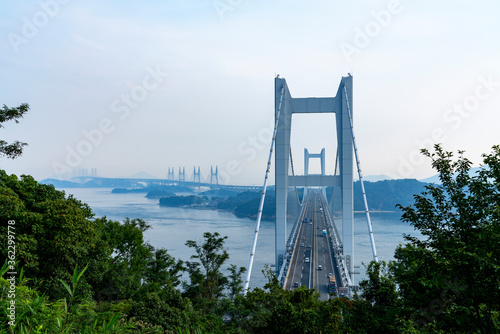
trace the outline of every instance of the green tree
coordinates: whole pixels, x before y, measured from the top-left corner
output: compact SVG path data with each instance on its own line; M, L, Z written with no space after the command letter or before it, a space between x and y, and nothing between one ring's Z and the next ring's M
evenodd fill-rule
M92 210L85 204L70 196L66 198L64 192L58 191L51 185L40 184L30 176L23 175L20 179L13 175L7 175L4 171L0 171L0 220L6 222L10 220L15 221L16 242L16 258L19 270L23 268L27 276L41 282L40 290L52 299L59 299L65 297L65 292L60 289L62 280L66 282L71 280L71 274L75 267L83 268L88 264L88 269L79 286L88 299L93 295L98 300L128 299L142 289L149 292L156 291L167 285L175 286L179 285L182 261L177 261L170 256L165 249L156 249L144 241L143 233L151 227L140 219L125 219L123 223L102 218L95 219ZM1 224L0 229L0 242L6 245L7 231L7 224ZM7 258L7 247L1 247L2 258Z
M25 103L18 106L20 107L10 108L5 105L0 110L0 128L4 128L3 123L12 120L19 124L19 119L23 117L25 113L29 112L29 105ZM0 156L5 156L9 158L14 159L18 157L22 154L23 148L27 144L22 142L16 141L10 144L4 140L0 140Z
M321 301L317 290L301 287L292 291L284 290L280 285L275 275L268 269L263 272L269 280L264 289L256 288L247 293L240 311L238 325L243 332L256 333L342 333L342 312L351 305L347 300L339 298Z
M402 220L409 223L422 233L422 238L406 236L407 244L399 246L395 253L395 260L391 268L391 274L398 285L402 306L406 316L424 330L432 329L453 333L492 333L500 331L500 254L498 250L500 246L500 146L494 146L491 154L483 154L483 165L475 175L471 175L470 171L472 163L460 151L458 158L436 145L434 153L422 149L423 154L431 159L433 168L438 171L441 184L426 186L426 190L415 197L415 205L407 207L399 206L403 211Z
M228 286L229 293L228 296L231 300L234 300L235 298L243 293L243 282L242 275L246 272L246 268L244 267L240 267L238 268L237 266L232 264L228 269L231 273L229 277Z
M180 284L180 276L183 269L182 261L177 261L167 253L167 249L156 249L144 240L144 232L151 228L144 220L126 218L123 222L113 221L103 217L96 220L99 239L100 258L97 258L94 264L99 275L94 275L92 283L99 294L98 299L105 300L125 299L133 297L138 293L157 292L166 286L175 287Z
M180 279L184 269L182 260L177 260L169 254L168 254L166 249L155 249L150 246L150 256L147 261L144 278L145 284L156 285L160 288L167 286L176 287L180 284Z
M89 259L93 257L98 236L94 224L91 220L93 214L89 207L72 197L65 198L64 192L57 191L53 186L40 184L31 177L24 175L19 179L14 175L7 175L4 171L0 171L0 207L4 210L0 210L0 220L4 222L11 220L15 220L16 244L16 258L19 270L23 268L27 276L41 281L41 289L51 297L57 299L63 297L60 280L70 280L70 274L77 265L80 269L85 267ZM7 224L1 224L0 229L0 242L5 245L7 233ZM2 246L1 251L2 257L7 257L7 248ZM86 286L89 293L90 288Z
M157 292L148 292L144 294L137 295L134 299L133 305L130 314L129 318L150 323L162 327L163 331L172 331L177 329L188 330L194 329L197 325L198 317L195 313L189 299L182 297L180 292L172 287L168 286Z
M195 254L190 257L198 261L190 261L186 262L187 267L186 269L190 278L190 283L184 283L185 295L194 301L206 306L207 310L214 302L217 303L220 298L223 297L223 292L229 279L220 271L225 262L229 259L229 255L224 248L224 242L228 236L221 237L219 233L204 232L204 243L199 243L190 239L186 243L187 246L195 250Z
M390 270L390 266L385 261L377 262L372 261L368 266L366 272L367 278L359 283L359 287L361 292L360 296L356 295L353 299L350 307L346 308L344 314L344 324L345 328L354 333L401 333L400 324L397 320L401 312L401 303L394 278Z

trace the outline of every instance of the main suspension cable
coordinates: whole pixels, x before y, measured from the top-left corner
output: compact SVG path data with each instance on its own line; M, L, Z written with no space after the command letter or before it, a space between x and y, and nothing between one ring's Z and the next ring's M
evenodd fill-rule
M374 261L378 263L378 258L374 239L372 225L369 211L367 201L366 194L363 181L362 172L360 168L360 164L358 156L358 152L355 139L353 127L353 123L351 114L347 92L345 85L344 86L344 91L347 104L348 113L353 143L358 172L359 177L362 190L363 197L365 210L366 214L368 228L372 251Z
M267 186L268 178L271 166L271 162L272 156L277 130L285 88L285 84L284 83L281 92L280 100L276 117L270 149L264 183L262 190L258 212L254 236L247 273L246 279L244 285L244 294L246 295L248 291L249 287L251 274L253 265L255 252L257 243L261 220Z

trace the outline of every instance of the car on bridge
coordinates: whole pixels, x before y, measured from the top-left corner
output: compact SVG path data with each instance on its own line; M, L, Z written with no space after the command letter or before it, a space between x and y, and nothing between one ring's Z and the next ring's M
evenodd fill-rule
M308 257L306 257L304 261L305 263L309 263L310 261Z

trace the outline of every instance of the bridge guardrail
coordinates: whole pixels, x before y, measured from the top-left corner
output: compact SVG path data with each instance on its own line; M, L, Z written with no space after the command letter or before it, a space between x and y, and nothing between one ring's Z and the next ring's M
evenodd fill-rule
M278 279L282 286L284 286L286 282L286 276L296 242L297 238L298 231L303 219L305 209L305 205L308 201L303 197L303 204L300 211L296 221L289 236L287 240L287 251L284 259L278 274Z
M347 287L352 286L352 284L348 270L343 256L341 255L343 247L341 238L335 223L331 215L329 208L326 204L326 200L322 197L322 204L324 209L326 213L327 223L328 227L332 230L330 234L330 239L332 246L331 252L334 256L336 262L337 262L340 273L342 280L342 286Z

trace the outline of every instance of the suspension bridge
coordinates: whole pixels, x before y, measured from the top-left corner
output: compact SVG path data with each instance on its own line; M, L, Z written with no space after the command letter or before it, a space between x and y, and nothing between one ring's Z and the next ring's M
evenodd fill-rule
M275 185L276 193L275 258L275 272L284 289L294 289L304 285L309 288L316 288L325 300L332 295L350 296L356 287L354 280L355 271L354 262L353 174L355 162L362 189L369 237L374 261L378 261L376 249L359 160L353 126L353 78L350 74L342 78L335 97L315 98L293 98L284 78L275 77L275 123L261 196L247 274L244 286L245 293L248 291L255 257L265 195L274 152ZM333 175L326 175L324 148L320 153L311 153L305 148L304 153L304 175L295 175L290 143L292 114L304 114L327 113L335 114L337 139L337 149L335 166ZM289 189L304 187L304 193L300 202L297 190L295 193L301 208L296 218L289 222L289 204L295 202L290 198L294 192ZM309 158L321 158L321 174L309 174ZM331 193L327 194L326 189L331 189Z
M293 98L284 78L275 77L275 122L263 187L249 186L225 185L219 183L218 167L211 167L209 180L203 181L199 168L194 167L191 180L187 178L185 167L179 168L176 176L174 167L168 169L167 179L128 179L98 178L96 174L79 176L74 179L91 180L96 183L129 182L142 185L175 184L191 187L204 187L242 191L261 191L255 230L244 288L245 294L248 290L252 272L267 186L274 154L276 212L275 237L275 272L284 289L294 289L300 286L317 289L324 300L333 295L350 296L356 287L354 279L355 267L353 200L353 178L355 163L362 190L368 231L373 259L378 261L373 233L353 127L353 78L350 74L342 78L335 97L323 97ZM314 114L324 113L334 114L336 122L337 150L333 174L327 174L325 163L325 148L319 153L310 153L308 149L304 148L304 175L295 175L292 153L290 144L293 114ZM320 174L309 174L309 159L320 158L321 168ZM303 188L303 194L301 199L297 188Z

